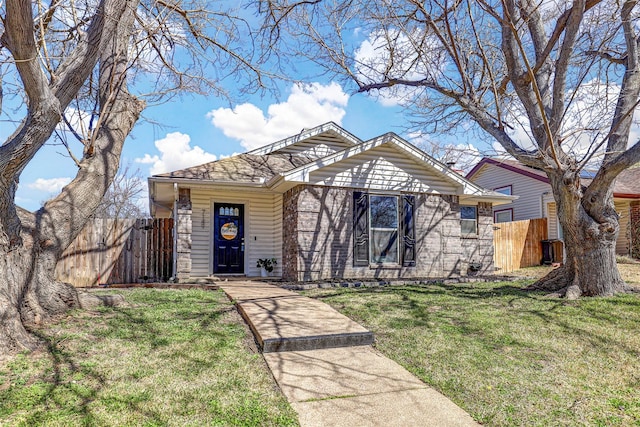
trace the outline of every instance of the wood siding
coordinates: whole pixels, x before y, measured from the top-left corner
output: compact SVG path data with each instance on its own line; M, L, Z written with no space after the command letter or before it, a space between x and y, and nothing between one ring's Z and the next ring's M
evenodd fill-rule
M546 215L548 219L547 227L548 231L548 239L560 239L559 232L559 223L558 223L556 206L555 202L551 202L546 204Z
M616 253L620 255L629 255L630 251L630 201L621 200L617 200L613 202L616 210L620 216L619 221L620 229L616 245ZM559 239L559 225L557 215L556 204L553 202L547 204L548 226L548 233L549 239Z
M192 212L192 243L191 254L192 262L191 277L205 277L213 274L213 252L212 241L213 237L212 228L213 216L212 207L214 202L244 204L245 208L245 273L249 276L260 276L260 271L256 266L257 259L275 257L279 263L273 271L274 276L281 276L282 248L282 195L265 191L251 191L240 189L236 191L202 187L192 187L191 192Z
M309 184L339 187L350 187L380 190L407 191L434 194L457 194L457 186L443 178L437 173L429 174L424 167L407 155L403 154L392 148L384 145L322 168L311 173L309 179Z
M630 201L626 200L616 200L614 202L615 208L620 217L619 218L619 235L616 244L616 253L620 255L630 255Z
M74 241L64 252L56 267L55 275L56 279L80 287L96 286L100 284L133 283L168 280L172 275L173 219L126 219L118 220L98 218L90 221Z
M526 220L495 224L493 237L494 245L494 265L497 274L509 272L522 268L539 265L541 264L543 254L541 241L547 239L547 222L546 218L540 218L538 219Z
M510 204L498 206L493 210L500 210L508 208L513 208L513 220L516 221L541 217L541 198L543 193L547 192L551 193L551 188L549 184L540 181L509 170L504 169L495 165L487 164L471 178L471 181L487 189L494 189L511 185L512 187L512 195L516 195L520 197Z

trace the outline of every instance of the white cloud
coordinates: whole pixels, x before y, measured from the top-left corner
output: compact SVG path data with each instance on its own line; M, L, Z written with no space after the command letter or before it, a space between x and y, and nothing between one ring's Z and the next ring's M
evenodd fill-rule
M215 127L221 129L226 136L238 140L243 147L250 150L278 140L300 132L304 128L313 127L331 121L341 124L349 97L339 84L333 82L328 85L317 83L293 86L291 93L285 102L269 105L266 116L261 109L250 103L240 104L233 109L227 108L220 108L210 111L207 116Z
M58 192L66 185L70 183L72 179L69 177L61 177L57 178L53 178L49 179L39 178L34 182L27 184L28 188L49 193L53 193Z
M191 147L190 142L190 136L179 132L174 132L166 134L165 138L155 141L155 146L161 155L152 155L147 153L143 157L134 159L135 163L147 164L151 164L150 173L154 175L177 170L217 160L217 156L206 152L198 146Z

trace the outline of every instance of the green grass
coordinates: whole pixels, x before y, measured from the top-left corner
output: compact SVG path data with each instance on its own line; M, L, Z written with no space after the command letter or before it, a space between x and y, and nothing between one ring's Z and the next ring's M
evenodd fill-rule
M640 295L629 295L573 301L547 298L541 294L521 292L522 283L501 282L430 286L316 290L305 294L327 303L375 332L378 349L467 410L477 421L490 426L541 426L578 425L601 426L640 426Z
M298 425L297 416L277 388L261 356L249 349L253 342L237 313L221 292L202 291L137 289L123 292L129 305L121 308L104 308L97 312L75 312L64 319L38 332L48 343L47 348L30 354L22 354L0 365L0 425L95 426L162 426L166 425L255 426Z

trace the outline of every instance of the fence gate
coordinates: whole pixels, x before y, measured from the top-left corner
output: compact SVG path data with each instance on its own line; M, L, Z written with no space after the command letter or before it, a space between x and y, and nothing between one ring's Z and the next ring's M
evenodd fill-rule
M547 218L536 219L501 223L494 224L494 265L498 274L512 271L521 268L540 265L543 256L542 249L542 240L547 239Z
M94 286L101 284L128 283L138 283L156 281L165 281L173 275L173 219L98 219L90 220L72 244L66 249L56 267L56 279L67 282L79 287Z

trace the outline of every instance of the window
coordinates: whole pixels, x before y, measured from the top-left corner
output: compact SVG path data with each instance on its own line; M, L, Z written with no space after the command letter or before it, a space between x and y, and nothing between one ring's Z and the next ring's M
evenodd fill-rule
M468 235L477 235L477 206L460 206L461 226L461 233L463 236Z
M370 259L372 263L398 263L398 198L395 196L381 196L371 195L369 199L370 225Z
M500 187L493 190L496 192L507 195L512 195L512 186L510 185L508 186Z
M498 223L509 222L513 221L513 209L504 209L506 210L502 210L494 212L494 223Z
M392 196L384 195L370 195L365 192L353 192L354 206L354 218L353 225L354 233L353 262L354 266L369 266L373 264L385 264L409 266L415 266L415 246L414 213L415 197L411 195Z

